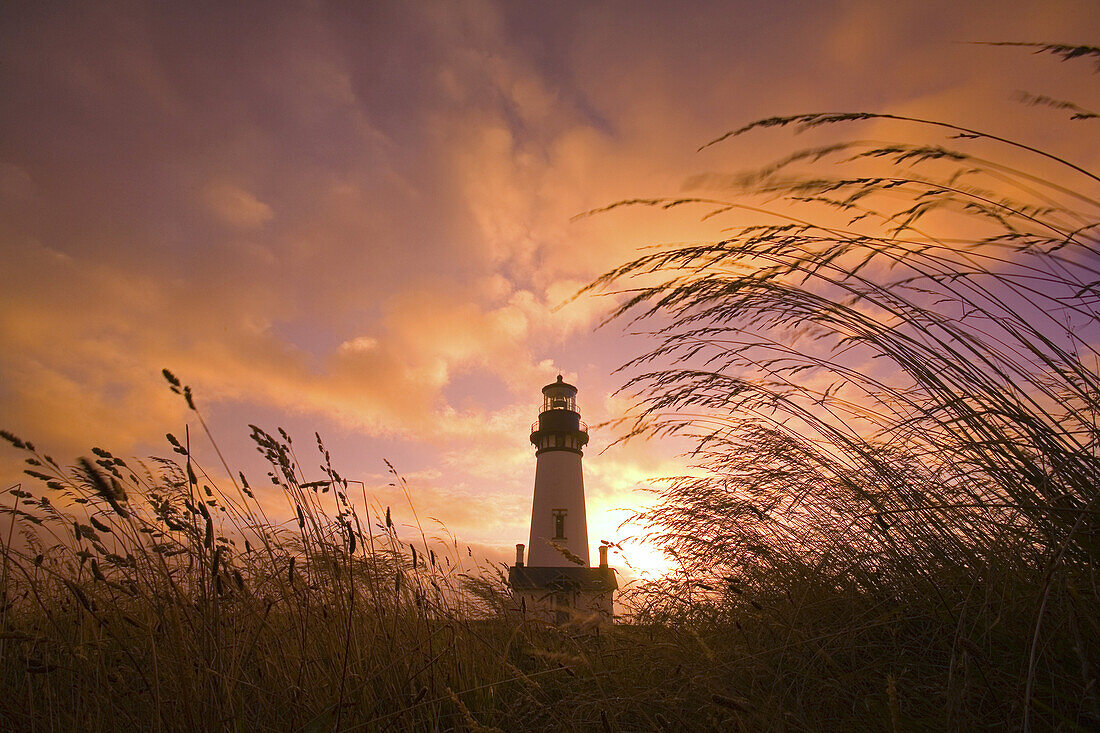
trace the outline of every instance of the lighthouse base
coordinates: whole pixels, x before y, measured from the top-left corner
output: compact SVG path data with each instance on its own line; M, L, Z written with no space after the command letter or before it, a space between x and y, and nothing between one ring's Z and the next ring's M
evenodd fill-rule
M558 625L574 623L584 625L613 623L613 595L618 586L614 571L611 567L535 567L519 565L509 568L509 584L516 600L516 611L526 617Z

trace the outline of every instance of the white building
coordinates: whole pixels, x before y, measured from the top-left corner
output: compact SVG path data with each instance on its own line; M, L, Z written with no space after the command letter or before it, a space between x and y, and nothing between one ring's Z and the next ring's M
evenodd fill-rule
M516 563L509 571L509 583L524 615L556 623L597 620L610 622L612 618L613 594L617 587L614 569L608 567L606 546L600 547L600 566L590 567L582 466L583 449L588 441L587 425L581 421L576 406L577 387L565 383L560 374L555 382L543 388L543 406L537 422L533 424L530 439L537 449L528 563L524 564L524 545L518 543Z

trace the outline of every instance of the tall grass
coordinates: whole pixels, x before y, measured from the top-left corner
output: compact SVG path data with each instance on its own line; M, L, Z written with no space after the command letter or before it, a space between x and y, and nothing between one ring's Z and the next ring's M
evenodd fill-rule
M127 460L96 447L94 457L65 468L32 443L4 431L2 437L25 456L29 474L43 485L30 491L19 485L4 491L3 567L0 574L0 728L7 730L276 730L280 731L361 730L703 730L727 726L735 717L725 684L711 677L697 637L650 626L590 627L580 620L555 627L526 616L507 588L500 568L475 559L471 550L444 531L400 523L392 510L371 505L364 488L338 473L319 436L307 452L319 455L317 478L310 479L291 436L252 427L252 438L272 468L261 486L231 471L218 450L218 471L196 459L212 448L190 390L166 371L169 386L186 400L199 435L167 436L173 459ZM285 523L267 515L264 508L281 495L287 502ZM394 482L415 496L391 466Z
M131 464L101 448L69 470L14 435L3 436L27 454L28 472L48 484L48 496L14 489L9 513L23 541L6 540L4 557L3 716L12 728L172 730L346 728L349 720L382 722L396 717L408 728L482 708L489 690L470 681L516 677L503 669L507 658L481 653L486 642L470 630L481 613L461 587L473 570L483 599L500 602L501 586L488 583L458 543L430 543L422 536L410 545L399 539L390 511L372 513L349 496L349 483L335 471L319 437L321 479L307 482L289 435L275 437L253 426L253 439L272 467L268 478L284 495L295 518L286 526L269 520L244 475L220 481L194 458L190 440L167 436L178 458ZM166 371L170 384L194 407L190 392Z
M704 219L734 218L715 241L657 247L590 285L620 294L616 317L635 325L653 322L654 347L625 366L639 408L627 421L629 436L685 435L696 441L696 472L664 483L656 506L635 517L680 564L681 572L635 594L642 618L734 635L767 667L735 662L766 694L776 719L814 699L840 719L873 697L890 726L1100 728L1097 665L1100 661L1100 594L1095 577L1100 554L1100 322L1097 309L1100 278L1100 177L1070 159L1004 137L939 121L885 114L819 113L764 119L733 130L708 146L771 127L807 130L876 122L909 137L892 140L843 139L796 151L760 171L698 177L694 184L731 195L624 201L612 206L703 207ZM1098 49L1050 46L1067 58L1100 54ZM1049 104L1075 112L1073 125L1096 124L1078 105Z

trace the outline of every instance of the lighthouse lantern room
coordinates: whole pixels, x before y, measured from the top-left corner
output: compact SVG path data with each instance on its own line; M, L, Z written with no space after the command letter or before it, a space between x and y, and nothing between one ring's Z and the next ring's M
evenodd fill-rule
M611 620L613 595L617 587L614 570L607 565L607 546L601 546L599 567L590 567L586 512L582 468L583 449L588 444L588 429L576 408L577 387L564 382L560 374L556 381L544 387L542 410L531 429L530 440L537 450L528 562L524 563L524 545L517 545L516 565L509 569L509 581L523 613L556 623L574 620Z

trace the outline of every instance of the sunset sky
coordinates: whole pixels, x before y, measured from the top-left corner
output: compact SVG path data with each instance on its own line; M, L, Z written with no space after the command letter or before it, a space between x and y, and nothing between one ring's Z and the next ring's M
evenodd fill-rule
M438 518L462 541L500 560L527 537L535 459L527 437L540 405L539 388L561 373L578 387L581 416L592 426L622 415L630 401L611 395L626 377L613 372L648 341L614 324L596 329L614 301L607 297L569 298L581 287L648 244L716 235L699 217L625 209L575 220L579 213L625 198L683 194L692 175L741 171L791 148L789 134L770 131L695 152L723 131L761 117L811 111L878 111L938 118L1021 138L1053 150L1088 148L1066 137L1058 111L1029 109L1013 97L1020 91L1095 100L1096 66L966 41L1100 42L1100 7L1095 0L1032 2L362 2L162 2L6 2L0 11L0 425L68 462L100 445L124 456L168 455L164 432L182 433L190 415L159 374L167 366L189 385L229 461L263 483L246 425L287 429L306 456L316 430L325 439L339 473L358 481L402 522L413 521L404 498L387 485L386 458L407 478L419 516ZM591 544L637 532L617 528L648 479L683 471L677 445L634 442L611 447L614 429L594 429L585 461ZM0 451L2 487L21 481L19 456ZM655 564L639 547L635 564Z

